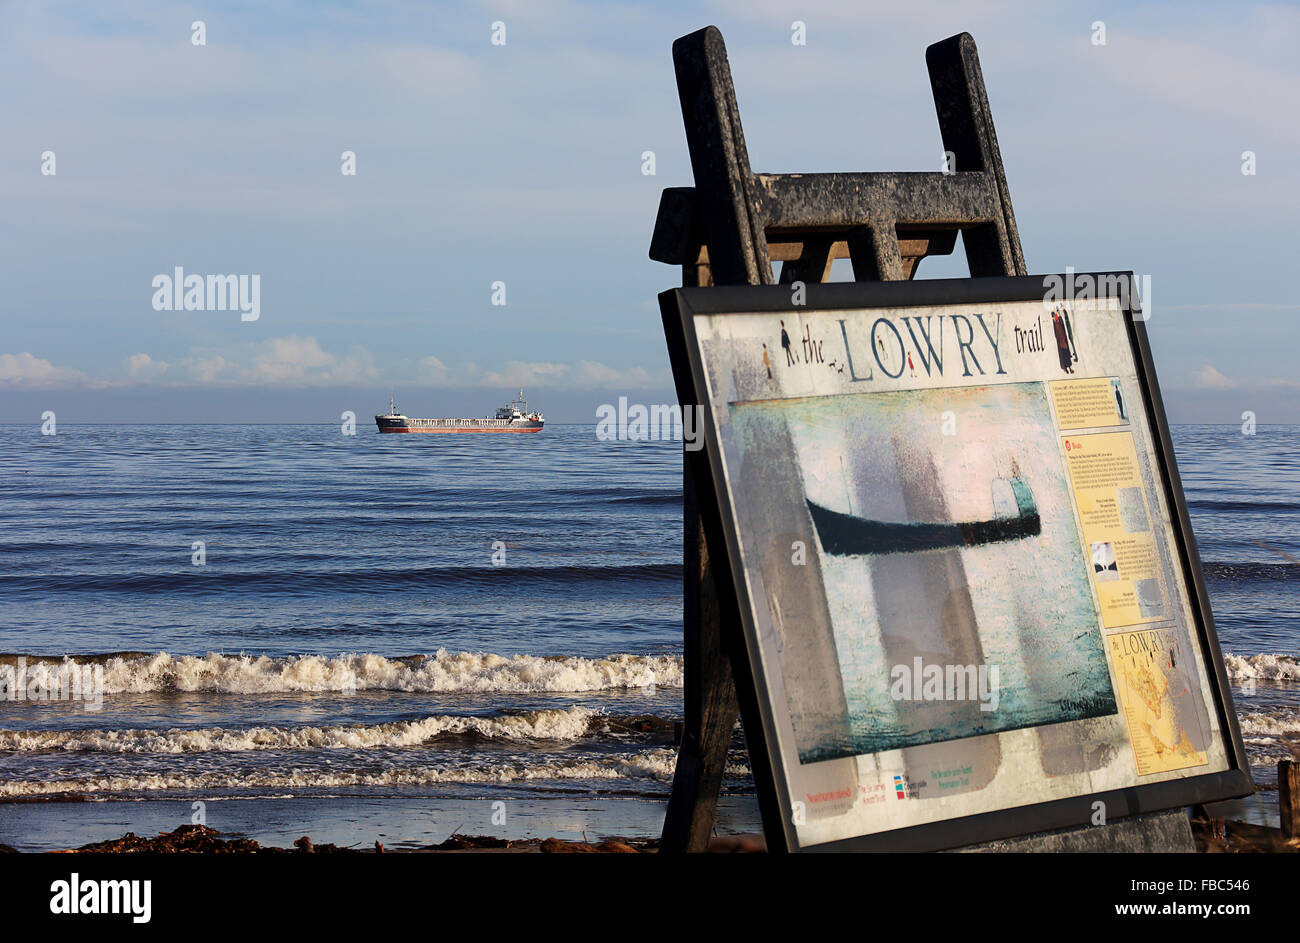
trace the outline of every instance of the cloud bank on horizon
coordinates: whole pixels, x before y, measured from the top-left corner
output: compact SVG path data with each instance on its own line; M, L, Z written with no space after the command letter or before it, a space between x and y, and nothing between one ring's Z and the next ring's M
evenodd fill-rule
M843 6L828 0L599 5L557 0L447 3L225 5L209 11L178 3L111 0L88 10L17 1L0 11L3 227L0 391L110 397L139 391L528 388L562 391L672 390L654 295L679 277L645 256L661 188L691 183L671 63L671 40L712 22L726 35L752 163L762 170L937 169L942 157L923 60L925 45L964 29L976 36L1030 271L1132 269L1153 278L1152 348L1174 421L1228 421L1248 407L1264 421L1300 422L1300 391L1291 362L1300 341L1300 305L1289 292L1289 221L1300 209L1300 129L1277 118L1276 103L1300 97L1300 67L1289 53L1300 10L1267 5L1026 3ZM181 266L189 273L258 275L261 295L255 319L232 303L210 310L158 310L153 280ZM966 275L961 253L923 263L922 276ZM792 20L806 24L806 46L790 43ZM1095 22L1105 22L1106 45L1093 44ZM193 44L193 22L203 20L204 45ZM643 174L645 151L654 151L655 175ZM1254 154L1255 173L1242 173L1245 151Z

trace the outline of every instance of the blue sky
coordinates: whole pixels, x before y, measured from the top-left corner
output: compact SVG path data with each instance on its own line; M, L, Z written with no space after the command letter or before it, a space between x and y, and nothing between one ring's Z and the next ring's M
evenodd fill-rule
M679 273L646 257L660 189L692 182L671 64L671 40L709 23L726 36L752 162L762 171L937 170L941 150L924 64L925 45L966 29L976 38L1030 272L1127 269L1152 276L1152 345L1173 420L1237 422L1248 408L1263 422L1300 422L1300 304L1289 289L1300 204L1300 134L1287 104L1300 99L1300 68L1290 50L1300 30L1300 9L1266 5L969 2L845 4L820 0L671 3L183 3L109 0L95 5L15 2L0 4L0 182L6 211L0 221L0 421L33 421L52 407L63 421L333 420L343 408L365 415L385 405L392 385L408 413L483 413L522 384L551 419L592 421L598 402L673 398L655 298ZM231 312L153 311L151 278L178 265L193 273L259 273L262 316L252 323ZM923 263L925 277L966 275L961 254ZM806 23L807 46L790 44L792 21ZM357 175L340 174L342 151L356 152ZM205 21L206 46L191 45L192 21ZM492 282L506 282L506 306L491 305ZM657 175L641 174L642 151L655 151ZM506 45L491 45L492 22L506 23ZM57 175L40 174L45 150L55 151ZM1241 174L1244 150L1256 152L1257 174ZM1106 46L1091 43L1096 20L1105 22Z

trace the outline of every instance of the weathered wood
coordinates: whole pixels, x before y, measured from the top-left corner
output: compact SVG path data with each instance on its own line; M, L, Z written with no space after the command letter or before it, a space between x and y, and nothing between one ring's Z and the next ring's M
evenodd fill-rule
M701 234L694 188L687 187L663 188L649 253L650 259L668 264L691 264L699 254L703 239Z
M729 747L739 710L731 664L723 642L719 600L697 502L697 478L709 472L702 451L686 452L683 480L684 496L684 664L684 722L672 793L661 837L661 853L700 852L707 848Z
M900 225L898 242L904 259L918 260L927 256L952 254L958 229L906 232ZM815 233L793 241L779 241L773 238L769 238L769 259L774 262L796 261L805 259L811 247L817 245L821 237ZM708 246L697 244L694 249L671 258L658 258L654 260L678 265L697 264L708 265ZM830 260L850 258L851 254L848 244L849 233L844 233L845 239L835 238L839 231L832 231L829 252Z
M885 227L861 227L848 240L855 281L868 281L903 280L907 273L897 241Z
M710 264L715 284L771 284L775 281L767 260L767 247L764 227L756 212L754 184L724 44L720 32L713 26L678 39L673 46L674 64L696 190L697 210L706 244L710 246Z
M783 263L779 279L780 283L787 284L799 281L820 283L826 281L829 275L833 257L831 253L835 240L829 236L810 236L807 240L800 244L801 250L798 256ZM847 243L845 249L847 253Z
M1293 760L1286 759L1279 761L1277 768L1279 803L1282 833L1288 839L1300 838L1300 764Z
M724 618L735 620L734 604L723 613L710 564L712 554L699 519L697 495L713 500L705 451L685 451L684 550L684 665L687 712L661 843L662 852L703 851L707 846L730 741L739 711L725 637L739 635L739 625L723 626ZM679 39L673 45L674 63L695 184L695 227L709 251L705 283L698 268L694 276L698 284L769 284L774 283L763 225L756 217L752 176L724 45L718 29L710 27Z
M759 174L755 177L763 199L764 219L771 232L798 231L817 226L877 226L888 229L899 223L945 224L960 227L977 222L992 223L1000 209L994 178L982 172L946 174L938 172L906 173Z
M772 261L783 261L780 282L827 280L834 258L851 258L855 280L908 280L926 255L951 253L961 231L972 276L1024 274L1024 263L974 43L965 33L928 48L927 63L945 148L955 153L956 173L755 174L751 169L722 35L711 26L676 40L672 49L695 187L664 189L650 249L651 259L682 266L684 286L773 284ZM685 718L678 760L661 842L664 852L699 851L706 848L738 709L733 668L746 656L723 546L707 539L701 511L716 515L716 502L705 451L686 452L684 464L684 623ZM746 712L756 712L755 694L746 687ZM765 772L766 756L750 756L756 772Z
M650 259L672 265L708 264L708 249L699 218L694 188L664 188L650 250ZM956 232L970 227L970 221L955 221L941 213L921 212L899 213L900 219L893 224L897 232L902 256L913 270L919 260L931 255L948 255L954 250ZM809 243L817 245L828 236L832 237L830 259L849 258L847 237L858 225L809 225L797 230L773 228L770 222L767 234L769 260L788 261L804 259ZM908 175L856 175L878 178L866 188L873 193L888 190L886 178ZM949 185L940 181L939 186L961 193L968 184ZM979 198L981 205L992 206L991 198L986 195ZM772 186L778 190L786 185L778 183Z
M962 33L927 47L926 58L944 150L953 153L954 163L947 168L957 172L974 171L989 175L1000 210L991 224L963 234L971 277L1028 274L1025 263L975 43L969 33Z

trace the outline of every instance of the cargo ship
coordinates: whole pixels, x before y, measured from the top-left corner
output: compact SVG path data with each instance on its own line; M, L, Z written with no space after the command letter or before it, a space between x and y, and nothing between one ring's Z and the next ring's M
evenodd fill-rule
M540 412L530 410L520 388L519 396L508 404L497 409L494 416L480 419L446 418L410 418L398 412L395 405L395 397L390 398L390 409L388 413L374 417L380 433L482 433L495 432L518 433L535 433L542 430L545 420Z

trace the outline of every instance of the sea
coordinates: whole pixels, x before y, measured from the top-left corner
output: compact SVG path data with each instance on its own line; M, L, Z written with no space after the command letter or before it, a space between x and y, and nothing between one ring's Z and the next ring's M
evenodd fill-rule
M0 700L0 842L21 850L48 850L196 824L281 847L301 837L349 847L419 848L455 834L580 839L658 835L676 760L675 729L682 716L681 443L599 440L592 425L549 425L537 435L390 436L333 425L59 425L54 436L31 424L0 427L0 667L71 666L103 688L99 699ZM1277 824L1276 762L1300 748L1300 427L1175 426L1173 439L1258 794L1232 806L1234 818ZM719 835L762 827L742 737L736 736L715 821Z

